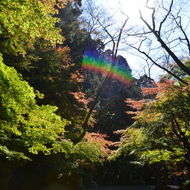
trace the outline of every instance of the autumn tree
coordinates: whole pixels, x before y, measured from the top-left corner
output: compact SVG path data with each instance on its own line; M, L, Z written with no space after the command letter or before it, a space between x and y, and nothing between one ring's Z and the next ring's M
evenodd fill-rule
M79 69L80 69L83 50L77 51L75 47L71 41L77 41L82 45L77 38L77 36L83 37L80 34L79 26L77 19L78 13L74 14L73 11L77 10L77 1L75 2L60 1L57 5L54 1L50 2L44 1L43 3L34 1L39 7L34 8L30 2L23 4L23 9L30 9L34 11L34 13L32 21L28 20L19 24L20 23L15 22L15 29L19 23L18 36L23 37L23 43L21 43L22 39L19 40L19 47L16 48L16 51L22 46L23 49L18 52L11 52L9 47L3 48L7 50L3 52L4 62L7 65L12 66L17 69L18 72L22 74L24 79L29 82L30 85L44 94L45 98L38 100L38 104L50 104L58 107L57 113L70 121L67 128L71 132L68 132L68 138L74 139L78 132L80 132L80 125L86 113L85 109L85 94L80 93L81 83L83 79ZM43 30L39 28L39 33L38 37L35 27L30 29L26 27L24 31L22 25L26 25L28 21L28 27L33 23L39 22L44 25L41 26ZM43 5L44 9L40 10L47 17L43 17L43 22L40 22L38 16L42 19L40 15L35 12L35 11ZM3 45L6 40L10 42L15 40L9 40L10 38L17 39L17 36L13 35L14 36L8 36L1 41ZM26 15L20 14L20 22L29 17L26 12ZM27 41L29 36L33 31L35 35L29 40L33 40L30 44ZM21 4L16 3L16 8L20 11ZM8 35L7 30L2 30L2 35ZM78 35L76 36L71 35L71 33L77 34L76 28L78 27ZM11 9L12 5L7 4L7 9ZM49 34L49 38L46 39L45 31ZM69 32L65 30L70 26ZM67 34L67 39L62 35ZM2 11L2 19L4 13ZM46 20L48 24L45 25ZM52 39L52 33L54 34ZM78 56L81 58L76 58Z
M162 180L159 176L166 175L167 170L171 173L181 174L187 170L189 176L189 156L190 152L189 145L189 128L188 130L189 122L188 112L189 108L189 86L179 85L175 85L173 81L163 79L162 81L158 82L156 88L145 88L141 91L145 94L157 94L155 99L145 99L140 101L136 101L128 99L127 102L129 104L134 108L138 110L136 113L134 111L136 121L130 128L125 131L122 139L120 148L117 150L115 155L135 155L137 158L136 162L137 160L144 164L151 164L149 165L165 168L162 172L162 170L159 171L158 180ZM162 183L166 183L168 182L163 180ZM162 179L168 179L166 176ZM182 79L185 81L187 79Z
M37 1L35 0L31 1L25 0L21 2L16 0L13 1L2 1L0 4L1 11L0 15L1 23L1 31L0 35L1 41L1 52L6 52L15 54L19 54L26 55L26 47L32 47L36 41L38 39L42 38L48 41L53 47L57 43L61 43L62 39L63 39L59 33L60 29L55 27L55 23L59 20L51 15L56 13L55 4L56 6L56 1L52 0L53 1ZM57 6L63 7L67 1L63 0L58 2ZM6 14L9 13L9 16Z
M0 86L1 90L0 100L1 104L0 116L1 124L1 146L0 153L2 162L1 164L1 168L7 167L7 169L10 169L10 166L14 167L24 163L33 159L32 155L36 155L41 154L47 155L58 152L65 152L65 145L71 147L71 142L67 141L60 141L58 137L64 135L64 128L68 120L63 119L59 116L55 114L57 108L49 105L44 105L38 106L35 99L37 96L41 99L43 95L37 91L35 92L33 88L29 86L29 84L21 78L14 68L11 68L3 64L2 55L1 58L1 82Z
M28 189L43 188L47 185L47 179L54 179L49 181L50 185L56 181L66 185L74 185L76 189L80 185L79 176L75 176L82 165L96 163L101 163L101 159L105 158L107 154L105 150L107 143L100 134L100 143L93 143L91 135L87 136L83 141L74 146L72 142L80 132L80 128L79 124L83 121L83 118L86 113L86 102L84 93L80 92L80 84L83 78L76 69L71 69L75 66L69 54L71 50L68 46L62 45L64 38L60 33L61 29L57 27L59 19L53 15L58 14L57 9L64 8L66 1L19 1L15 0L13 1L5 1L0 3L1 10L0 14L1 26L0 24L1 51L1 55L0 59L1 69L0 75L1 79L0 86L1 89L0 98L1 141L0 155L2 159L0 179L1 189L8 189L7 184L10 176L10 169L14 169L12 175L12 188ZM20 170L24 171L21 175L22 180L15 184L13 182L18 175ZM40 184L36 181L35 174L39 174L41 180ZM67 126L73 126L73 131L66 132ZM71 173L73 178L69 179ZM70 183L75 179L75 183ZM54 173L52 178L51 172ZM63 176L60 180L60 175Z
M104 44L100 38L98 38L99 34L100 33L105 34L103 35L108 36L109 43L111 43L111 53L109 59L109 61L112 65L110 69L114 68L118 51L118 48L122 33L125 26L127 22L127 18L122 24L121 28L117 29L116 34L111 34L111 30L108 28L110 25L109 21L110 22L109 18L105 17L107 21L102 21L102 17L100 17L100 12L93 7L93 3L92 2L88 4L89 9L84 12L89 15L90 20L93 20L91 24L87 18L87 14L83 20L83 24L81 27L83 26L85 31L87 31L89 38L87 47L91 44L96 43L101 46L102 45L98 51L98 47L95 47L94 51L101 53L101 49L104 48ZM99 85L96 95L93 97L93 101L90 106L89 111L85 118L82 126L83 130L83 132L76 141L76 144L85 134L87 129L88 121L94 110L98 102L100 96L104 88L105 87L112 76L108 74L104 78L102 84ZM100 32L95 29L98 25L101 29L101 32ZM91 48L86 48L85 52L86 51L87 51ZM104 15L103 11L101 11L101 15ZM95 21L95 24L93 24L93 21ZM88 29L91 28L90 30Z

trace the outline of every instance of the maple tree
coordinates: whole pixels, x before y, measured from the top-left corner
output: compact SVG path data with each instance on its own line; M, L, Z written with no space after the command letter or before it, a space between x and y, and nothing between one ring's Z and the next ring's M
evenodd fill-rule
M126 102L131 105L131 107L138 111L129 112L134 115L134 119L136 120L132 126L124 131L120 146L113 156L114 157L125 155L134 155L134 160L142 164L147 164L161 168L165 166L170 173L175 172L179 174L185 170L187 170L187 176L189 179L190 167L190 141L189 124L190 120L189 115L189 110L190 86L177 83L171 80L163 79L156 83L156 87L150 88L142 88L142 94L156 94L156 97L152 99L145 99L137 101L128 98ZM157 172L162 172L158 175L165 175L164 172L157 168ZM188 81L188 77L183 79Z
M21 78L14 68L7 67L2 61L2 55L1 57L1 86L0 84L1 92L0 98L1 106L0 114L1 124L1 156L5 157L9 160L13 162L15 160L31 160L30 154L38 154L40 151L44 154L51 154L51 153L63 150L64 145L62 143L67 141L60 142L58 139L59 135L63 135L65 126L67 121L54 113L58 108L48 105L37 106L35 98L37 97L42 98L43 95L38 92L39 91L34 92L34 89L28 85L28 83Z
M37 91L36 91L25 81L21 77L14 68L4 65L1 58L1 70L0 74L1 80L0 86L1 90L0 98L1 104L0 114L1 126L1 137L0 156L3 161L1 167L1 168L8 167L6 168L12 167L12 163L15 167L30 161L33 168L28 165L25 166L29 171L37 172L44 167L50 168L49 162L57 167L56 171L66 172L64 176L67 180L68 183L68 179L70 174L66 175L69 171L74 174L81 166L85 167L88 165L95 165L103 162L110 152L108 146L109 148L110 143L104 139L104 135L92 133L87 133L84 140L74 145L70 139L66 136L65 129L66 125L71 122L59 116L55 113L58 108L47 104L39 106L34 98L40 99L44 96ZM74 93L75 98L79 103L85 101L83 93ZM55 160L62 160L58 165L51 161L52 157ZM38 164L44 161L43 165L38 168L34 163ZM65 181L61 177L62 182ZM66 162L68 165L64 166ZM58 176L54 178L57 180ZM27 187L30 183L28 181ZM76 186L80 184L75 183ZM60 176L60 173L56 174ZM48 169L47 173L50 172ZM73 185L69 183L69 185Z
M2 30L1 32L2 36L2 49L4 61L5 64L16 68L19 73L22 73L24 79L29 82L30 85L44 94L45 98L37 100L39 104L49 104L58 106L59 108L58 112L63 118L67 117L71 124L66 128L70 130L68 138L73 138L80 131L79 126L86 112L85 104L75 99L74 94L80 91L82 76L77 68L79 68L80 63L74 63L73 60L76 56L69 56L74 51L66 45L70 43L62 44L63 41L71 41L69 35L76 29L65 31L71 23L61 23L60 18L66 20L70 17L75 20L75 28L79 25L76 20L77 18L72 15L72 14L61 17L59 11L72 13L72 3L64 0L58 1L51 0L53 1L44 1L40 2L36 1L31 2L27 1L21 3L16 1L9 5L8 1L1 4L4 11L1 12L2 19L7 8L14 11L20 12L19 23L13 21L11 26L19 29L15 32L19 35L9 35L9 31L4 30L4 25L6 29L6 25L2 22ZM25 10L30 9L33 14L28 13L22 14L22 9ZM38 22L42 24L36 30L35 23ZM11 14L6 24L9 25L8 21L13 19ZM27 25L28 27L23 30L22 25ZM67 34L67 40L63 36L63 34ZM81 59L82 57L82 51L79 52ZM15 51L9 47L15 47ZM74 5L81 2L76 1ZM31 33L33 38L29 38ZM38 15L37 13L38 9L40 10ZM5 34L7 38L3 38ZM18 43L14 41L18 39ZM3 44L8 44L5 47ZM43 18L41 14L45 15ZM42 5L44 9L41 9ZM13 8L15 5L16 9ZM10 42L14 44L9 44ZM11 27L10 31L11 34Z
M33 178L40 170L47 171L40 174L41 183L44 183L45 177L53 173L53 179L50 183L57 181L66 185L73 185L78 187L78 183L79 176L70 179L70 175L74 175L85 165L96 164L103 162L107 155L107 142L102 134L89 134L75 145L71 142L81 134L81 125L88 109L87 105L89 101L80 90L83 77L77 68L75 63L70 55L71 49L62 43L64 38L60 33L60 28L56 27L58 23L59 19L53 16L57 11L57 6L59 9L65 6L66 1L39 1L35 0L31 1L19 1L15 0L11 2L7 0L0 3L1 13L0 11L1 28L0 26L1 50L2 53L0 58L1 70L0 75L1 79L0 86L1 90L0 97L0 101L1 105L0 110L0 133L1 137L0 156L2 160L1 164L0 181L1 188L7 189L7 180L14 180L17 176L17 170L24 168L25 172L22 176L24 180L17 183L14 188L23 189L39 188L37 183L33 183ZM8 179L4 180L4 170L9 174L13 168L16 172L12 173L12 179ZM88 123L90 126L93 121L90 116ZM7 11L12 13L7 16ZM31 177L28 182L27 176ZM64 176L59 179L59 175ZM78 54L81 56L81 50ZM74 179L76 183L72 183Z
M58 43L62 43L63 38L60 34L60 29L54 26L58 22L58 18L51 16L57 12L55 6L59 6L63 7L67 1L65 0L55 1L57 0L45 1L47 0L42 1L32 0L33 1L27 0L21 1L17 0L9 1L10 0L0 1L0 8L1 10L0 15L1 25L0 31L1 47L1 51L10 53L15 54L20 54L25 55L28 47L32 48L34 44L38 39L42 38L48 41L48 43L54 46ZM8 12L8 17L7 15Z

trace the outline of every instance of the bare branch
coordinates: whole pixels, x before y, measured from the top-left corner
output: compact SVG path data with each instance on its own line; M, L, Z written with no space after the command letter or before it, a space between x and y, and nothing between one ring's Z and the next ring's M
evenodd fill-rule
M139 49L141 48L137 48L133 46L132 46L129 44L128 43L129 46L135 49L139 52L143 54L153 63L155 63L153 64L157 66L168 73L181 82L186 85L188 85L188 83L180 78L176 75L164 67L158 64L157 64L155 60L152 59L154 58L152 58L145 52L141 50Z
M189 56L190 54L190 42L187 35L182 26L181 17L179 16L178 18L180 19L179 24L175 18L176 23L181 30L184 36L187 43L188 48L189 52ZM181 38L180 37L180 39L181 39Z
M163 23L164 23L170 14L172 9L173 4L173 0L171 0L170 6L168 11L164 18L160 23L159 30L158 31L159 35L160 35Z
M151 27L148 23L143 17L141 11L140 13L140 17L141 19L152 33L153 33L156 38L158 42L160 42L161 45L173 59L183 71L189 75L190 75L190 71L178 58L174 53L166 44L161 37L160 33L159 32L155 30L155 20L153 22L153 27ZM152 14L152 19L155 19L154 16L154 11ZM172 4L173 3L171 3L170 8ZM159 30L161 31L161 27ZM155 9L154 10L155 12Z

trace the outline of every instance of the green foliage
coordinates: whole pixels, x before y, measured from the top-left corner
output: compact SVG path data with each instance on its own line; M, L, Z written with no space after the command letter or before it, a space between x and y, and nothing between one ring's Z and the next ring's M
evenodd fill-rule
M35 98L42 98L42 94L37 91L34 94L34 89L25 81L22 78L16 71L15 69L4 65L1 56L0 87L0 102L1 100L0 114L1 132L0 130L1 147L0 145L1 154L12 162L17 160L31 160L33 155L37 155L41 153L45 155L56 154L60 152L65 154L69 162L78 162L78 166L85 163L100 163L106 156L105 150L103 149L104 145L98 144L97 138L94 142L86 140L74 146L71 141L64 139L65 125L69 123L66 120L55 114L57 107L48 105L37 105ZM61 158L64 159L65 155Z
M90 164L95 163L102 163L103 160L100 159L103 159L105 155L102 151L98 145L90 143L84 142L82 143L78 143L74 148L76 152L76 158L77 156L79 160L80 158L80 162L81 162L85 161L84 162L83 164L92 163Z
M37 90L44 94L44 98L37 100L38 104L49 104L58 107L57 114L66 119L70 121L66 128L70 132L67 132L67 137L70 139L76 138L77 132L80 133L80 126L82 123L86 113L86 104L85 95L80 92L81 82L83 78L78 71L74 69L75 65L72 61L70 54L70 48L66 46L60 47L56 49L50 47L46 48L37 46L35 50L29 51L29 55L36 55L37 59L30 60L30 65L25 68L17 66L17 70L19 70L22 74L24 79L29 82L32 87ZM6 56L6 63L10 61L10 57ZM14 66L19 65L19 62L15 63L14 62ZM27 59L28 55L27 54L26 59ZM24 59L23 62L26 60Z
M188 190L190 187L190 180L185 181L180 187L179 190Z
M14 54L20 54L25 55L27 47L32 48L37 39L42 38L46 40L53 46L57 43L62 43L63 39L59 33L61 29L55 28L55 23L59 22L57 18L50 16L55 14L55 10L54 5L56 4L54 0L50 1L26 0L21 1L19 0L4 0L0 2L0 34L1 44L0 42L1 51Z
M80 46L84 39L81 33L76 33L80 30L76 18L71 18L75 20L69 28L66 24L62 29L67 28L70 33L67 42L73 48L72 50L67 46L60 45L64 38L59 34L61 30L55 27L59 20L55 16L57 10L54 7L63 8L65 0L59 0L57 5L55 0L45 0L41 1L35 0L30 1L28 0L14 0L12 1L6 0L0 3L0 44L1 48L0 61L0 158L2 159L1 168L9 168L18 164L23 164L27 161L32 161L22 167L26 169L30 164L31 171L38 172L42 168L49 171L54 169L59 175L61 171L66 177L66 182L73 172L79 170L80 166L93 165L96 163L102 163L108 154L107 149L107 142L104 138L96 139L92 142L92 138L86 138L74 146L72 140L81 134L81 125L86 114L88 101L85 98L85 94L80 91L83 77L77 68L80 68L80 62L82 57L83 47L77 52ZM75 65L70 55L71 52L73 58L77 55L75 61L78 61ZM69 12L72 12L70 3ZM64 26L64 21L59 24ZM70 39L74 41L69 43ZM80 42L76 41L80 38ZM58 180L58 175L55 180ZM33 171L33 164L35 167ZM47 176L47 174L42 175Z
M143 92L146 94L157 93L156 100L136 101L130 102L134 108L134 106L138 107L139 109L135 117L136 121L130 128L126 130L123 136L122 142L119 149L118 149L113 157L115 158L121 156L125 153L125 155L135 155L137 159L145 163L153 164L156 163L160 163L164 161L171 164L178 163L184 163L188 167L190 151L189 146L189 140L190 136L189 127L190 117L189 119L190 111L190 104L189 106L190 95L189 86L174 85L172 81L166 80L157 83L157 88L144 89Z
M2 56L1 55L0 66L1 67L0 74L0 100L1 104L0 111L0 122L1 128L0 132L1 148L1 155L3 155L9 159L30 159L30 154L38 154L40 151L44 154L49 154L59 152L63 152L67 153L64 148L66 146L70 146L71 142L64 141L60 141L58 138L59 136L64 134L64 128L67 122L66 120L61 119L61 117L55 114L57 108L49 105L43 106L45 105L39 106L37 105L35 99L36 95L33 88L29 86L27 82L22 80L21 76L19 76L15 69L10 67L5 66L2 60Z
M109 154L110 154L111 150L109 148L111 144L112 146L112 142L107 140L106 139L107 136L103 134L97 133L92 133L94 132L88 133L87 131L86 135L82 141L76 145L75 146L75 147L77 151L75 152L80 152L81 158L82 160L85 159L85 162L88 163L103 163Z
M169 64L168 69L169 69L171 73L173 73L180 78L184 78L182 79L188 82L189 75L187 75L187 73L182 70L176 63L174 63L170 65ZM185 66L186 67L189 69L190 67L190 60L184 59L181 60ZM170 79L177 81L174 77L169 74L165 74L164 76L163 74L163 78Z
M80 132L79 125L81 124L86 113L85 104L75 99L74 93L80 91L80 82L82 77L76 67L80 68L80 62L82 58L83 48L78 48L81 44L75 35L84 40L80 32L79 25L77 18L78 14L74 15L73 7L71 1L66 5L67 0L62 0L58 1L54 0L46 0L42 1L34 0L31 1L25 0L21 2L16 0L12 3L8 2L0 4L4 10L0 14L2 18L2 34L0 37L2 40L2 46L1 44L4 61L6 65L15 67L19 73L22 73L24 80L28 81L30 85L44 94L44 99L37 100L38 104L47 104L54 105L58 107L57 113L71 122L68 128L68 138L76 138L75 133ZM16 10L18 14L9 15L8 20L11 20L12 23L10 31L15 30L13 34L5 29L3 19L9 9L14 12ZM64 37L60 35L61 30L64 35L66 34L67 39L64 45L62 43ZM73 64L73 60L78 56L80 57L77 64ZM70 40L70 35L74 37L75 39ZM67 45L67 44L72 47L72 51ZM56 25L63 28L54 27ZM63 17L60 15L63 11ZM11 23L6 22L8 26ZM78 44L74 50L75 44ZM56 16L60 17L62 21L58 18ZM18 23L14 21L18 19ZM72 61L70 55L72 53Z

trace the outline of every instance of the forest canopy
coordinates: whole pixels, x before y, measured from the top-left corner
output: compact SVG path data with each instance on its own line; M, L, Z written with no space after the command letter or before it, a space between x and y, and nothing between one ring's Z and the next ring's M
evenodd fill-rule
M129 15L122 13L122 20L117 26L110 12L96 6L93 1L83 5L83 1L77 0L70 1L64 0L5 0L0 2L0 159L0 188L4 190L13 189L46 189L58 184L62 187L77 190L97 186L96 181L100 185L152 185L163 190L167 188L168 183L178 182L184 190L189 184L190 163L189 102L190 98L189 79L190 72L188 52L190 48L188 34L189 23L184 22L186 6L185 2L181 3L180 9L178 0L155 0L155 5L146 0L145 8L151 13L149 19L145 19L143 12L138 13L143 24L131 26ZM135 78L129 62L122 52L130 50L138 52L141 58L145 73ZM152 64L166 72L155 82L151 77L151 72ZM179 51L175 50L179 47Z

